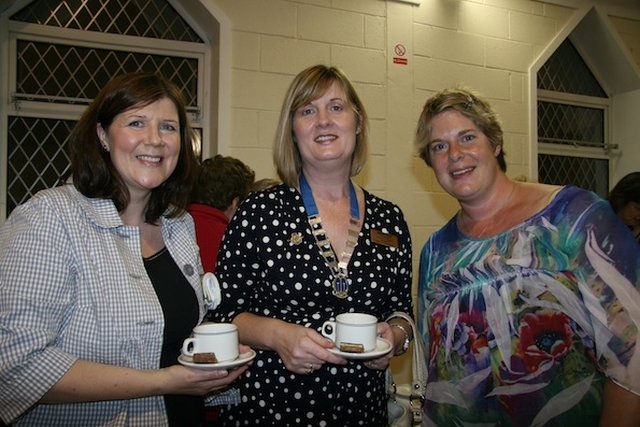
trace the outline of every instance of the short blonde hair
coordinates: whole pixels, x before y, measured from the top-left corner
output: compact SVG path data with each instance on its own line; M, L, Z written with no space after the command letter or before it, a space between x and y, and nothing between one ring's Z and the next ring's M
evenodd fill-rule
M502 171L506 173L506 165L504 149L503 132L497 115L487 100L482 95L465 88L458 87L442 90L428 99L418 120L415 139L415 144L419 155L428 166L432 165L428 147L431 139L432 125L433 118L446 110L454 110L459 112L470 120L487 136L493 149L500 146L501 150L497 157L498 164Z
M351 176L357 175L364 168L368 151L368 137L369 131L368 116L362 103L350 81L342 71L335 67L330 67L323 65L315 65L304 70L295 77L286 94L282 105L274 148L274 161L278 174L284 183L292 187L298 186L298 177L302 169L302 159L294 138L293 125L293 117L297 109L322 96L335 81L345 94L347 104L353 109L357 116L360 131L356 136L356 143L351 164Z

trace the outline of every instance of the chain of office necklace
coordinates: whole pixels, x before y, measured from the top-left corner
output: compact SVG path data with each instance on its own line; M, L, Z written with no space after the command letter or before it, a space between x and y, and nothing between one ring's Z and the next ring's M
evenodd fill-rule
M326 232L323 227L321 218L310 187L305 177L302 173L299 180L302 198L308 215L308 220L311 227L317 245L323 257L329 266L333 276L332 285L333 291L333 295L341 299L347 298L349 291L351 280L348 276L348 264L357 243L360 228L359 211L358 203L353 183L349 180L350 200L350 215L348 233L345 242L345 248L340 258L337 257L330 242Z
M512 184L511 190L508 196L497 211L495 212L494 216L501 212L503 208L507 205L513 193L515 188L515 184ZM465 229L467 230L467 234L472 237L469 226L468 226L464 217L464 213L460 212L460 216ZM476 238L479 239L483 237L485 232L488 228L493 222L493 221L487 224Z

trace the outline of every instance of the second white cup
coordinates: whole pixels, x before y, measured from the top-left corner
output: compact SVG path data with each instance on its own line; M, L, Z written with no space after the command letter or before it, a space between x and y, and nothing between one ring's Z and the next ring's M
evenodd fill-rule
M234 360L238 357L238 339L237 326L230 323L204 323L197 326L193 329L193 336L184 340L182 349L182 353L188 356L192 356L197 353L214 353L218 362L222 362Z
M333 341L338 349L349 352L359 352L357 347L362 346L364 352L368 352L376 349L377 331L377 318L373 315L362 313L344 313L336 316L336 321L325 321L322 327L322 334Z

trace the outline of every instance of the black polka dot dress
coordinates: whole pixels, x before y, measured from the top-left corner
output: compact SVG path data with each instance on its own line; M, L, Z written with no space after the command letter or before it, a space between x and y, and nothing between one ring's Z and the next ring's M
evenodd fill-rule
M394 311L412 312L411 293L412 276L410 235L402 213L396 205L378 198L365 191L365 212L362 228L348 268L351 283L348 297L341 300L332 294L332 273L315 243L300 194L296 189L282 184L251 194L242 204L229 225L220 250L216 272L222 286L223 302L211 315L213 321L231 321L238 313L247 312L309 327L319 332L323 323L344 312L364 312L372 314L383 320ZM231 426L387 426L385 372L367 369L361 361L351 361L345 366L327 364L310 375L301 375L287 370L276 352L260 350L249 372L236 383L242 393L242 404L221 409L222 424ZM390 239L371 238L373 229L376 236L384 235Z

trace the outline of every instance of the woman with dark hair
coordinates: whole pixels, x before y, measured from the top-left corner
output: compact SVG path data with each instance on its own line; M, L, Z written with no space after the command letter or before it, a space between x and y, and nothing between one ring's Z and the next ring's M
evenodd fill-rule
M205 395L228 385L247 368L229 372L222 370L197 370L176 364L182 344L205 314L200 278L202 273L192 219L184 210L197 168L184 101L177 87L161 76L149 73L135 73L112 78L86 110L70 135L71 179L61 187L43 190L12 212L0 231L0 418L17 426L109 425L114 426L201 426Z
M630 229L633 233L636 239L640 242L640 172L632 172L623 177L614 187L609 194L607 198L614 211Z

